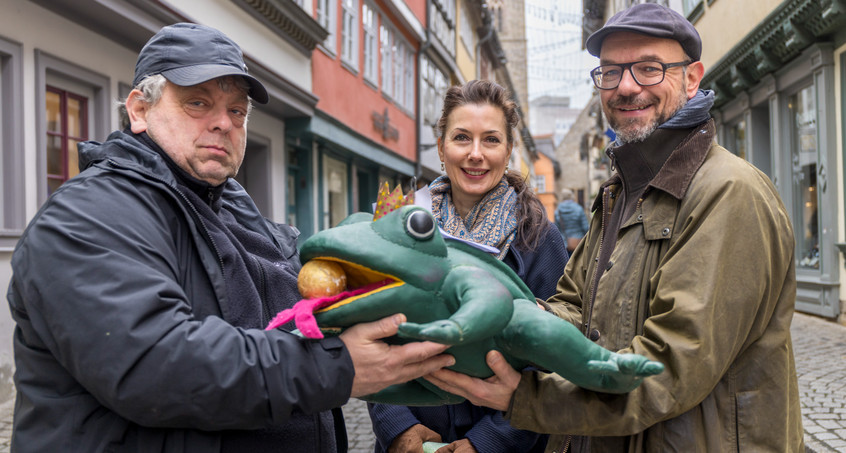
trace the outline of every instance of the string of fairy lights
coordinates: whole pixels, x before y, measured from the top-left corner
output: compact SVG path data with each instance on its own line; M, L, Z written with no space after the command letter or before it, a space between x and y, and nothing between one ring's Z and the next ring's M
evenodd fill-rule
M566 96L570 98L572 107L579 107L585 104L594 90L587 72L597 63L581 48L582 40L582 0L525 0L527 40L527 67L529 98L532 99L543 96Z

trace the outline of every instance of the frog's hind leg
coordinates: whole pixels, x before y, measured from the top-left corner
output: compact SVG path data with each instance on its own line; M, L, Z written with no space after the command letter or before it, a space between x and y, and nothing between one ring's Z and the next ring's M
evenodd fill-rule
M450 404L457 404L463 402L464 398L444 391L425 380L421 379L406 382L406 383L393 385L379 392L361 397L362 400L375 403L382 403L412 406L436 406Z
M645 377L657 374L663 371L663 365L657 362L650 361L644 356L632 354L618 354L603 348L589 340L572 324L552 314L538 308L536 304L527 300L515 300L515 307L513 316L507 327L496 338L497 345L505 352L530 362L541 368L554 372L577 385L587 389L610 393L626 393L637 387Z

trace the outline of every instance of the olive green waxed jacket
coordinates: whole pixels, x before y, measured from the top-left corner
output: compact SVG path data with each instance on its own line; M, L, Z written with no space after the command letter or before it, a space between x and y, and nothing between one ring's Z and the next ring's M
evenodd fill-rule
M525 371L506 416L514 427L552 434L546 451L562 452L570 441L570 451L625 452L804 452L799 396L789 328L793 316L796 288L792 224L774 186L763 173L713 142L714 126L711 120L695 129L673 152L645 192L634 214L623 222L611 257L595 289L593 283L602 242L601 233L621 186L616 176L605 184L596 201L590 231L573 254L558 285L558 293L547 301L556 314L588 331L599 345L614 351L639 353L667 365L661 375L646 378L641 386L628 394L612 395L583 390L553 374Z

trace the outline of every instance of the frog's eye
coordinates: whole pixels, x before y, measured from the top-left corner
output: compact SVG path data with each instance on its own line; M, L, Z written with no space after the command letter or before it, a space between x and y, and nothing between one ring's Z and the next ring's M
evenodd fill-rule
M424 211L418 210L409 215L406 220L406 229L409 235L417 239L426 239L431 238L435 230L435 225L433 217Z

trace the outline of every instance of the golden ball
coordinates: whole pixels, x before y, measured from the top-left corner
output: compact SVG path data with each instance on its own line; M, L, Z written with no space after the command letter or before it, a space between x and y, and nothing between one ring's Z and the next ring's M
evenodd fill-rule
M346 289L347 280L346 275L342 267L337 262L315 259L305 263L298 275L298 288L300 293L304 298L309 299L332 296L338 294Z

